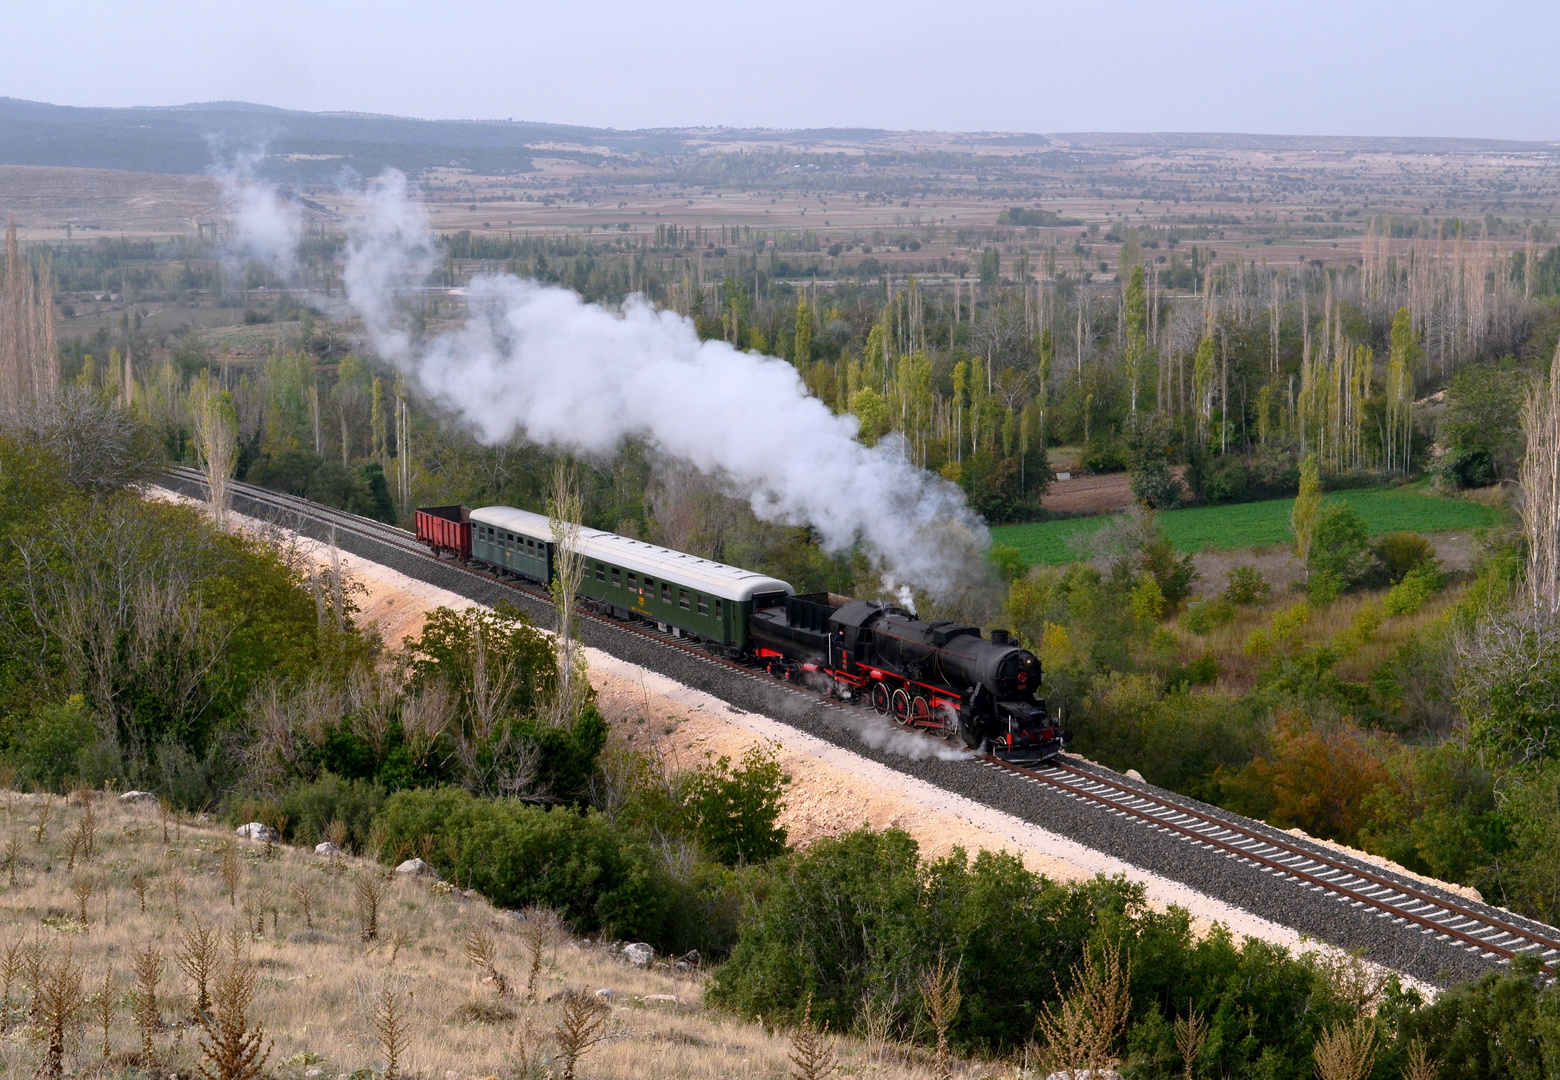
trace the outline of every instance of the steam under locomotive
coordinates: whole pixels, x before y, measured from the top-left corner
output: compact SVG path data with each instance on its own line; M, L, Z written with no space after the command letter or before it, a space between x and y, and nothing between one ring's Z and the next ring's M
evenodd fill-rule
M944 621L927 622L891 605L824 594L796 596L791 586L780 580L600 530L581 529L577 548L583 564L578 591L583 605L614 618L647 622L672 636L699 641L712 652L762 666L775 676L809 684L842 700L861 700L906 727L939 734L1012 761L1037 762L1057 755L1070 737L1039 696L1042 669L1036 656L1010 642L1005 631L994 630L988 640L977 628ZM424 507L416 512L417 538L436 553L486 568L496 575L547 584L556 576L557 552L548 518L515 508Z

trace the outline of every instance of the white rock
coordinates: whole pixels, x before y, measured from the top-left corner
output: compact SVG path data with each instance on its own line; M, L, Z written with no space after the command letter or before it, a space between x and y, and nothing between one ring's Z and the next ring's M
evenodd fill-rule
M595 991L595 996L609 1001L615 998L615 992L612 988L604 987Z
M316 845L314 850L317 855L324 857L329 857L341 854L341 848L337 845L329 841L325 841Z
M652 946L646 943L633 943L624 947L621 954L624 960L638 967L648 967L654 958L655 952Z
M236 834L243 838L260 841L278 841L281 837L276 830L258 822L250 822L235 829Z
M119 795L119 802L123 804L144 803L158 803L158 798L154 793L138 790L132 790Z
M395 868L395 873L399 874L416 876L427 875L437 876L429 865L422 858L414 858L404 861Z
M1146 782L1141 774L1135 769L1130 768L1123 774L1128 778L1136 781L1142 783Z
M643 1000L647 1003L663 1003L672 1004L680 1006L685 1004L684 1000L674 995L664 994L653 994L644 996Z

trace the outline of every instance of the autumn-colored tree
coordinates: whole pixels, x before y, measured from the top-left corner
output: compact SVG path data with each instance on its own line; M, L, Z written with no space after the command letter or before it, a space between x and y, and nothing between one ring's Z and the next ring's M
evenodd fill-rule
M1239 774L1224 779L1224 787L1238 810L1263 818L1281 828L1298 827L1314 836L1354 845L1361 828L1368 823L1365 798L1389 781L1387 771L1370 738L1346 718L1333 728L1325 729L1292 712L1280 716L1273 727L1269 752L1254 759Z

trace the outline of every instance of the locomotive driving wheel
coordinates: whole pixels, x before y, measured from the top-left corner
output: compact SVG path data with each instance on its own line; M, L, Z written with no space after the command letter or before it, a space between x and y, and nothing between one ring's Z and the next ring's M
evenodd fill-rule
M888 689L880 682L875 682L872 687L870 698L873 709L881 715L886 715L890 708L890 695Z
M911 724L912 708L910 696L904 688L898 688L893 691L891 698L892 715L897 722L907 726Z
M916 695L910 704L910 725L914 727L922 727L929 726L931 722L931 711L929 703L924 696Z

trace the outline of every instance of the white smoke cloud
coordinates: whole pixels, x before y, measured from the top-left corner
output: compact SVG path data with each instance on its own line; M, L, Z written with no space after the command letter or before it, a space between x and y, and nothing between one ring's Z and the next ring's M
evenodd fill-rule
M425 275L433 257L426 220L399 174L388 174L372 186L366 226L351 239L344 285L380 354L406 369L424 392L468 421L479 439L498 444L520 432L530 439L592 455L610 454L629 436L639 436L699 469L728 476L762 520L812 526L826 548L837 552L863 540L895 580L939 594L967 581L971 557L988 543L987 532L954 484L905 462L897 439L868 448L855 441L856 419L837 415L808 393L796 369L783 360L742 352L723 342L700 341L690 320L634 297L617 310L587 303L570 290L504 275L479 276L467 288L468 316L461 328L416 344L396 319L395 291Z
M265 155L265 147L249 147L232 151L214 141L209 141L210 150L222 164L214 165L207 172L220 182L233 227L227 246L229 262L245 258L256 259L268 265L285 278L293 277L297 269L296 253L302 225L302 210L298 204L280 197L274 186L255 180L255 168Z
M723 342L700 341L690 320L634 296L617 309L588 303L569 290L507 275L478 276L466 290L467 318L457 330L420 340L402 322L398 300L405 289L421 286L438 259L425 213L402 175L390 170L368 186L366 220L350 232L343 280L348 301L380 355L404 369L421 391L457 415L481 441L498 445L520 432L533 441L593 456L610 455L629 437L639 437L704 472L726 477L762 520L811 527L831 553L862 543L877 561L889 593L909 606L909 585L935 596L955 594L986 575L980 555L990 537L956 485L906 462L901 442L892 436L871 449L856 442L856 418L836 415L808 393L796 369L783 360L741 351ZM285 224L275 198L245 202L238 217L255 242Z
M949 744L929 735L904 729L876 715L859 715L845 711L839 723L869 747L915 761L933 758L948 761L972 760L975 756L972 752Z

